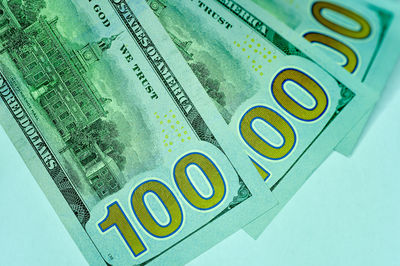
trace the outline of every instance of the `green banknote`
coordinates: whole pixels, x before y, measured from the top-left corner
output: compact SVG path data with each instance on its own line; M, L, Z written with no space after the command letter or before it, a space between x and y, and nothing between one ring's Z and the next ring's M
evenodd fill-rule
M118 0L28 0L1 0L0 5L0 116L1 123L69 232L91 265L181 265L203 252L275 205L276 201L271 193L267 193L257 171L232 134L228 133L228 127L173 43L145 2Z
M400 11L398 5L387 1L372 1L358 0L354 1L338 0L321 1L317 0L251 0L268 11L295 31L298 35L303 37L337 63L351 73L354 78L366 84L378 92L382 91L400 53L398 46L400 42ZM349 156L355 147L370 114L366 115L336 148L336 150Z
M266 190L271 189L280 202L279 206L247 227L246 231L254 237L258 235L305 181L312 172L328 155L337 144L370 107L375 95L343 69L337 66L334 61L322 60L324 54L319 51L314 52L310 44L303 39L293 34L292 30L279 22L270 15L248 1L208 0L173 0L163 1L149 0L148 2L196 75L231 129L231 133L240 139L241 147L245 150L267 185Z

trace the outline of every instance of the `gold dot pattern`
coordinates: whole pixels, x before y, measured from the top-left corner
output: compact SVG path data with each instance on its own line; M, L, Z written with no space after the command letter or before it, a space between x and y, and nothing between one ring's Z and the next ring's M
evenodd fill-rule
M185 127L181 125L181 121L178 120L176 114L173 113L173 110L169 110L168 114L160 114L157 112L153 113L158 122L161 128L161 134L163 143L163 147L167 149L169 153L172 152L175 145L189 141L192 139L188 131Z
M272 51L269 50L260 43L256 42L257 41L248 34L245 39L241 42L237 41L233 41L235 46L240 48L242 52L247 53L247 58L251 63L253 71L257 72L260 76L264 75L263 69L265 66L265 64L271 63L277 59L277 55Z

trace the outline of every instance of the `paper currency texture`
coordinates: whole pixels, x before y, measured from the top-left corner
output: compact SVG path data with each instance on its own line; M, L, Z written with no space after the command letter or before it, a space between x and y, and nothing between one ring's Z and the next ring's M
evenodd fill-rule
M257 172L231 135L226 133L227 127L201 86L145 2L113 0L66 1L60 0L51 1L37 0L33 1L3 0L0 4L0 116L2 125L22 156L68 230L91 265L174 264L183 264L240 228L274 205L275 199L264 191Z
M400 11L399 6L388 1L355 1L333 0L326 1L314 0L285 0L281 1L269 0L251 0L290 27L297 34L308 41L317 49L323 52L339 66L344 68L356 79L380 93L383 89L400 53L397 47L400 40ZM336 150L346 155L350 155L355 147L370 114L370 112L338 146Z
M247 1L194 1L188 0L182 1L171 0L167 1L147 1L200 81L234 135L239 138L244 149L264 180L277 197L282 207L350 129L370 107L371 102L367 98L374 98L374 94L357 82L344 70L336 66L334 61L321 60L327 56L320 52L309 53L312 46L306 41L295 35L291 29L281 24L271 15ZM259 234L268 222L274 217L275 213L268 213L262 225L257 226Z

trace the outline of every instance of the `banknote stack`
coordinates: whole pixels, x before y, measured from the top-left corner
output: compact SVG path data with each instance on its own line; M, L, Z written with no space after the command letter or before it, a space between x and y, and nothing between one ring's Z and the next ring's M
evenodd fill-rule
M0 0L0 122L74 240L91 265L183 265L241 228L256 239L313 172L333 150L350 155L398 57L400 40L400 5L396 1L338 0L19 0Z

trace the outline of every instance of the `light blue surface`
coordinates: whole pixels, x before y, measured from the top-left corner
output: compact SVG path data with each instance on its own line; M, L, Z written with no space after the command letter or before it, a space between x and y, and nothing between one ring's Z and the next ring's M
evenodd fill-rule
M47 32L43 36L52 35L52 46L58 47L56 52L63 55L63 60L47 59L37 64L54 75L67 77L50 78L55 82L37 91L30 90L36 86L29 81L28 74L20 75L22 64L13 64L13 51L1 54L1 88L0 119L2 125L78 247L92 265L106 264L123 265L149 262L154 265L164 265L170 262L181 265L205 251L277 204L275 199L262 180L232 134L227 134L228 127L193 74L176 47L145 2L129 1L129 5L106 0L88 1L54 1L46 1L56 5L45 8L56 20L39 19L37 32ZM67 123L63 113L58 120L58 110L46 111L43 100L39 105L36 98L48 89L54 90L60 102L66 102L63 110L71 109L75 113L72 98L62 92L71 84L62 81L73 77L79 81L76 86L96 105L88 105L89 112L82 119L74 114L74 131L70 127L69 132L87 130L95 131L92 121L111 123L113 137L109 142L126 149L115 148L111 151L127 158L127 166L121 167L122 158L116 158L96 139L78 153L74 140L67 143L59 125ZM197 200L198 184L187 186L173 179L184 162L204 168L194 157L207 164L214 164L220 174L213 179L200 178L215 188L214 198ZM142 189L152 194L159 194L166 208L153 208L145 196L138 195ZM126 219L124 225L129 224L125 232L123 224L113 221L112 207L117 200L119 207L117 211ZM150 216L158 218L166 213L171 218L167 225L145 220ZM85 37L90 44L74 51L75 44L84 42ZM108 26L98 21L105 14L112 23ZM55 65L65 60L64 75ZM24 47L38 57L39 52L31 47ZM26 29L22 35L28 38L31 32ZM95 55L84 53L85 49L93 50ZM196 195L188 203L191 191ZM32 42L41 42L38 35ZM102 36L115 36L107 40ZM38 49L46 50L42 43ZM5 10L5 0L0 7ZM98 64L87 68L94 61ZM102 179L105 175L109 186ZM14 15L8 14L10 21ZM92 32L87 34L82 28ZM181 166L173 168L177 162ZM94 156L85 157L93 152Z
M400 65L398 65L362 139L353 156L350 159L335 153L320 167L269 226L258 240L254 241L242 231L235 234L190 263L191 265L308 265L395 266L400 265L400 215L398 205L400 198L400 121L398 115L400 111ZM2 150L0 157L3 166L0 171L0 248L2 257L0 265L88 265L63 226L2 129L0 129L0 143ZM334 187L338 187L342 193L337 195Z

